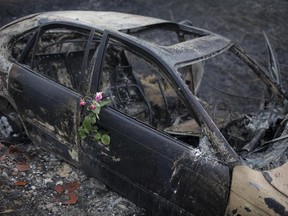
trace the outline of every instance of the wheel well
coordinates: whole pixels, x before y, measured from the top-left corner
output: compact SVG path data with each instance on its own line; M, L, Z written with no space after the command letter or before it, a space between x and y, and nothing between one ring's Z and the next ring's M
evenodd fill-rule
M5 98L0 96L0 114L8 115L9 113L13 112L17 113L17 112L13 105Z
M17 111L9 100L1 96L0 97L0 116L2 115L8 118L12 119L14 126L16 126L20 131L24 131L23 123L22 119L19 115Z

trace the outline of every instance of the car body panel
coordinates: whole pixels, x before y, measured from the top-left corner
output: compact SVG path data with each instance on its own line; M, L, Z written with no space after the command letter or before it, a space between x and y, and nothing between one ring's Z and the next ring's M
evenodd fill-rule
M34 73L26 68L19 67L18 65L14 64L9 75L9 94L14 100L19 113L21 114L25 128L29 137L34 143L38 143L41 147L54 152L75 165L78 161L78 149L76 133L77 133L77 113L79 113L79 103L78 103L80 96L68 89L64 89L55 83L43 78L41 75ZM34 100L27 96L31 95L31 94L35 96ZM55 118L51 118L51 116L55 116Z
M48 133L53 134L61 141L69 145L76 145L77 139L76 135L77 131L77 117L75 115L79 109L79 101L80 95L68 89L63 88L62 86L43 78L44 77L29 70L14 64L9 74L9 87L8 92L14 100L16 105L18 108L18 112L22 114L23 118L30 124L36 125L48 131ZM32 99L28 95L32 95L36 98ZM52 119L51 116L55 116Z
M101 126L110 132L111 142L108 147L89 141L81 145L82 150L80 160L83 161L84 170L91 170L90 174L96 176L92 170L95 165L89 162L91 159L96 164L106 170L107 174L103 180L109 186L114 187L115 180L112 182L106 182L106 177L110 180L109 173L114 173L118 178L130 182L127 186L128 188L130 184L138 190L128 195L133 200L138 200L142 193L149 197L144 203L147 207L152 206L158 211L154 215L168 213L172 208L175 215L179 214L174 210L180 207L187 215L200 214L223 214L228 196L229 178L229 169L218 162L208 158L203 155L197 150L188 147L179 142L176 146L174 140L167 136L149 128L136 120L127 118L115 110L108 108L101 113ZM117 191L121 194L126 192L126 187L117 187ZM170 208L158 206L164 206L169 202ZM160 197L167 197L166 202ZM199 205L199 200L203 205Z
M271 170L264 172L263 171L263 175L267 181L271 183L271 185L275 187L278 191L280 191L285 195L288 197L288 183L287 185L288 179L288 173L286 172L288 164L288 163L286 163L281 166Z
M257 171L245 166L236 166L233 170L233 174L231 187L231 191L230 195L226 215L234 215L238 214L243 215L287 215L288 213L285 207L287 204L287 195L283 194L278 188L283 189L280 187L286 187L287 191L287 184L288 180L286 166L287 168L287 162L280 167L270 170L268 174L274 174L273 179L282 178L275 181L281 181L281 186L277 188L267 180L267 172L263 172ZM253 202L248 202L245 200L250 200ZM270 196L273 194L273 197Z

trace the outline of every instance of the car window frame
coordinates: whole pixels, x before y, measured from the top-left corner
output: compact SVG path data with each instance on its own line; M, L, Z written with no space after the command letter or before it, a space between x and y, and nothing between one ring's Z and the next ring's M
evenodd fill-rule
M96 58L92 74L92 76L90 92L94 94L99 91L101 70L104 57L109 38L113 38L134 50L141 55L152 61L164 72L163 76L170 81L169 85L171 85L177 94L179 98L187 108L192 117L198 122L199 126L203 123L200 116L196 114L200 112L194 110L193 107L195 107L194 102L195 100L197 104L197 99L195 98L192 103L190 97L195 97L195 96L189 93L188 88L183 81L179 75L175 73L175 71L160 57L151 50L144 45L133 40L129 38L129 34L126 38L126 34L115 30L106 29L103 33L100 43L98 47L98 54Z
M134 52L143 56L151 61L158 67L162 70L164 74L161 73L165 79L169 80L169 83L173 88L179 98L189 111L190 115L193 117L195 116L191 112L189 104L186 99L184 94L182 94L183 91L180 86L179 88L174 88L177 84L171 75L174 72L169 72L171 69L161 58L157 56L146 47L131 40L122 35L123 33L111 30L105 30L102 37L100 44L98 47L98 54L96 58L92 75L92 79L91 86L90 90L91 94L95 94L96 92L100 91L101 70L105 55L108 43L110 38L114 39L119 42L130 48L130 50L134 50ZM128 117L132 121L136 121L148 127L152 130L156 130L152 125L146 124L143 122L130 116L129 115L118 110L110 106L109 105L108 109L112 109ZM157 130L159 132L165 136L169 135L163 131ZM178 141L188 146L190 145L180 140ZM172 134L168 136L173 137ZM201 127L200 123L198 127Z
M91 85L91 90L90 88L91 93L95 93L99 90L101 70L104 57L108 42L110 38L112 38L118 41L128 47L131 47L131 50L135 50L136 53L138 53L151 61L155 63L155 65L159 68L164 72L163 76L167 79L181 100L188 108L189 104L185 96L180 92L183 92L182 83L176 83L175 80L182 82L180 78L179 80L177 76L178 75L172 76L174 72L172 70L166 62L158 56L156 56L153 52L143 45L132 40L122 35L125 33L123 33L111 30L105 30L102 36L100 43L97 57L95 63Z
M239 155L236 153L234 151L224 136L211 118L197 99L192 93L182 79L173 66L170 65L155 52L151 49L149 49L149 43L146 48L146 42L141 43L139 40L135 39L131 36L121 32L113 30L108 30L106 29L103 34L99 47L100 52L95 62L95 66L93 72L91 86L91 93L96 93L100 86L100 79L102 63L104 58L105 51L108 43L109 38L111 37L128 46L135 50L140 54L146 57L154 62L166 74L162 74L171 82L170 84L176 92L179 98L187 108L190 114L196 121L201 128L203 133L201 136L206 136L212 145L214 150L223 149L220 156L224 162L231 163L239 161ZM139 121L138 121L144 125L147 125ZM160 133L165 134L164 131ZM150 125L149 127L153 129Z
M45 30L50 29L57 28L61 27L69 29L75 29L83 32L86 31L89 33L89 37L86 45L83 59L81 63L81 73L87 68L88 68L90 64L94 64L95 61L92 59L90 63L88 61L88 55L94 35L97 33L102 37L103 33L92 27L74 23L59 21L52 21L54 22L45 23L41 25L35 29L31 30L32 29L28 30L31 31L35 30L33 37L30 40L24 50L20 56L18 63L27 67L32 71L37 74L49 79L50 80L62 86L80 94L89 94L90 84L88 88L89 89L84 92L80 92L79 89L71 88L55 80L48 76L46 76L36 71L35 72L34 65L35 56L37 49L36 51L37 42L38 42L41 35ZM32 52L31 60L29 64L24 64L23 62L29 53L30 52ZM88 83L91 84L92 75L93 71L92 72ZM101 37L100 39L100 43L98 47L99 47L101 43ZM97 48L95 52L96 53L98 49L99 48Z
M21 54L20 53L19 60L16 62L20 62L19 63L24 65L23 60L24 62L26 55L27 57L27 54L32 48L35 42L35 40L37 36L39 29L39 27L33 29L31 29L26 32L19 37L16 41L14 44L13 42L13 48L15 44L19 39L22 38L23 35L27 35L27 33L33 32L33 36L32 37L29 41Z

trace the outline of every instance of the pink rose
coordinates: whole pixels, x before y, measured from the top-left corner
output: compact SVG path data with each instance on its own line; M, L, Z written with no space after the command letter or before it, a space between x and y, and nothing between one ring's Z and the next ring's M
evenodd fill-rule
M102 97L103 93L104 92L97 92L95 98L96 102L100 102L101 101L103 96Z
M90 107L91 110L95 110L96 108L97 107L93 104L91 104Z
M80 100L80 104L81 106L85 106L86 104L85 100L81 99Z

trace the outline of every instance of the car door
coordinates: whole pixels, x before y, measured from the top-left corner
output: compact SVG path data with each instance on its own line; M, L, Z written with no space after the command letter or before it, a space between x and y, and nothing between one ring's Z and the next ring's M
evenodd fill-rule
M77 151L77 129L79 122L79 103L81 95L87 90L87 82L89 82L89 78L87 66L95 50L98 43L91 40L94 39L94 32L89 29L83 29L72 26L59 24L42 25L36 37L26 44L29 50L25 50L25 56L20 57L20 63L14 63L9 75L9 93L17 107L20 114L24 119L29 137L35 142L69 160L76 159L73 155L69 154L72 150ZM35 41L32 45L33 40Z
M229 169L224 165L202 154L197 147L199 143L199 137L187 135L186 131L176 130L174 125L181 126L180 122L184 123L190 121L196 131L198 127L191 118L184 104L179 98L171 84L163 65L159 65L154 57L131 42L126 42L123 38L119 39L112 32L103 37L100 47L100 53L96 62L93 80L95 89L104 92L104 98L111 100L110 106L101 110L99 125L99 130L106 130L110 135L111 143L107 146L88 138L81 143L81 154L80 159L83 169L91 175L95 176L117 192L141 206L152 210L147 214L160 215L223 215L228 197L229 187Z

